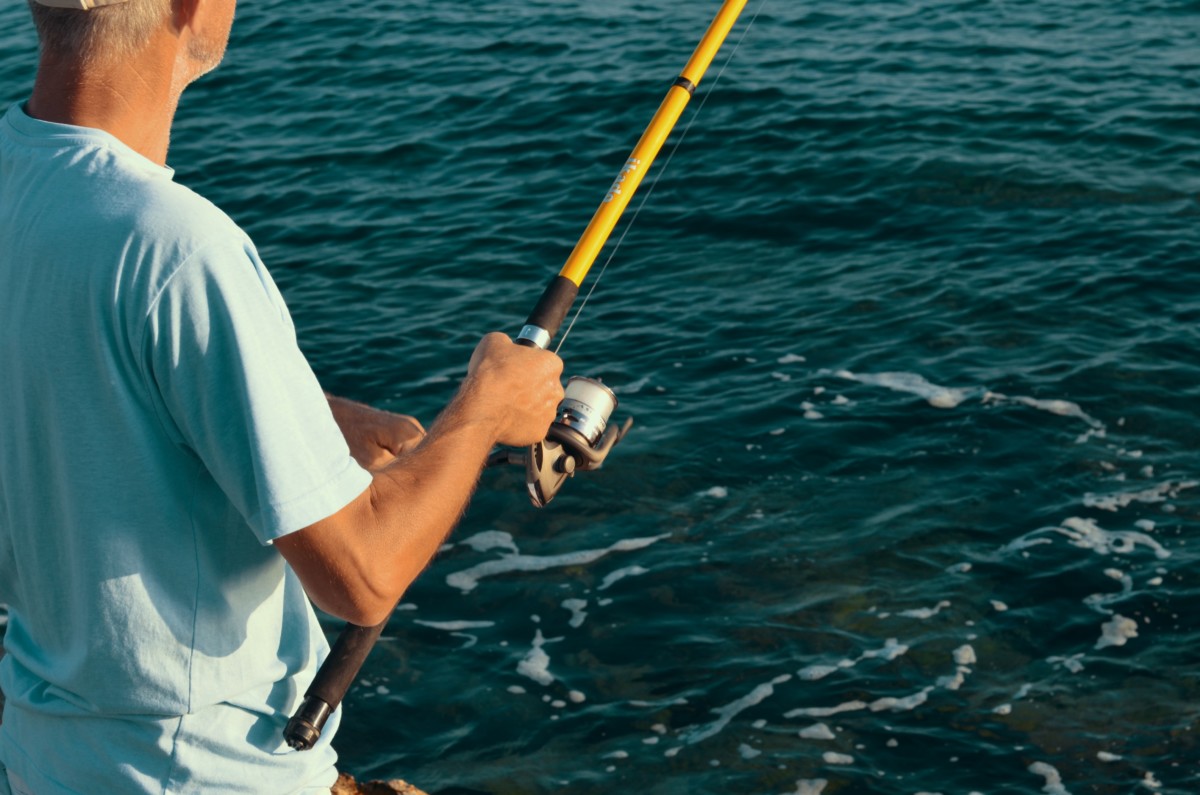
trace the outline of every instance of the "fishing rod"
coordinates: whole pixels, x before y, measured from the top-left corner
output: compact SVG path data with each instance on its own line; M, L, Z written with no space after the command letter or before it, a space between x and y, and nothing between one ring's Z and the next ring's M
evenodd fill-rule
M580 286L694 93L698 85L745 6L748 0L725 0L680 75L674 81L652 119L619 172L560 272L549 282L516 339L516 344L546 349L558 333L579 292ZM535 507L545 507L575 472L597 469L633 424L630 417L619 427L606 425L618 402L614 393L597 379L575 376L568 379L563 398L545 439L522 451L499 450L488 457L487 465L513 464L526 467L526 486ZM329 716L338 707L388 620L369 628L347 623L317 673L300 706L283 731L288 745L297 750L307 750L315 745Z

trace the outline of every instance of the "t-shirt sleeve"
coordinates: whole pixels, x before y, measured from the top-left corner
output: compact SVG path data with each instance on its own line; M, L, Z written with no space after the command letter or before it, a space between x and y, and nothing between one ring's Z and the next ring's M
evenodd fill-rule
M296 342L295 331L283 300L248 239L222 241L195 252L173 273L152 304L146 320L142 351L166 429L195 453L263 544L336 513L368 487L372 476L354 461L316 378Z

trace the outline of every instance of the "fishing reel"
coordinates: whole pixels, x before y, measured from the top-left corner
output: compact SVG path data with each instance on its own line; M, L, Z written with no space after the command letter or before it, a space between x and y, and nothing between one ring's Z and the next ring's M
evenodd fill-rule
M595 379L573 376L568 380L564 395L545 439L521 451L506 450L498 451L489 458L488 465L512 464L525 467L526 484L531 500L536 507L543 507L551 501L565 482L577 472L599 469L612 449L625 435L633 424L632 418L627 418L620 427L608 425L608 420L618 401L611 389Z

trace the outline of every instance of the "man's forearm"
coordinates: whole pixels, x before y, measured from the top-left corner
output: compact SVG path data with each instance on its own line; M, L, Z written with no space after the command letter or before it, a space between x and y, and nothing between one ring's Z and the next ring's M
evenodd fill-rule
M465 509L489 452L497 444L524 446L544 437L562 397L561 360L546 351L518 346L503 334L486 334L471 356L466 379L429 434L416 445L399 451L395 458L372 469L373 480L360 496L335 514L275 541L275 545L295 570L313 601L326 611L361 625L374 625L385 617L412 581L425 568Z
M414 449L402 453L386 466L373 472L373 480L366 492L337 514L276 542L276 546L295 567L311 597L323 610L363 625L370 625L385 617L414 579L429 563L463 513L474 490L487 455L495 445L494 424L472 409L470 393L460 395L444 410L422 441Z

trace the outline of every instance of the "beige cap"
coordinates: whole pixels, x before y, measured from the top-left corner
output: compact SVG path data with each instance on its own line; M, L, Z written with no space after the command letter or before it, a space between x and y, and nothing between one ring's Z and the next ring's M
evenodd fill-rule
M44 6L59 8L86 10L97 7L117 4L125 2L127 0L36 0L36 2Z

